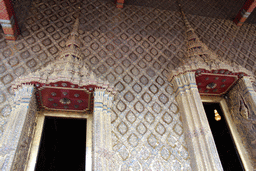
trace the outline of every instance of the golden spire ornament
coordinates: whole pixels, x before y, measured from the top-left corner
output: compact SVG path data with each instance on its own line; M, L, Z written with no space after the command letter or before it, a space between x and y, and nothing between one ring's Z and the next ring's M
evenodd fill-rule
M221 119L221 117L216 109L214 109L215 119L216 121L220 121Z

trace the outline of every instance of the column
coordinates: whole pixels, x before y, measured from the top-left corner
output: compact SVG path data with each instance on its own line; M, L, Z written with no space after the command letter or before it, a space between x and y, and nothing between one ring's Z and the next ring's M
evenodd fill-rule
M7 125L0 142L0 167L2 171L18 170L23 169L28 153L30 141L28 137L32 135L34 122L35 121L36 109L35 90L33 85L24 85L15 92L15 97L13 107Z
M111 124L111 114L112 112L111 107L112 109L113 95L109 93L108 94L106 102L107 104L106 103L107 111L106 116L105 120L106 118L106 124L105 122L106 128L106 146L105 148L109 151L111 152L112 150L112 144L111 131L112 133Z
M199 93L197 87L195 77L195 72L187 72L174 77L171 83L173 84L176 95L176 100L180 109L180 113L182 118L183 125L185 132L185 136L188 147L189 155L190 153L191 164L192 170L203 171L210 171L223 170L214 141L208 122Z
M242 26L243 24L247 19L253 11L256 6L256 0L247 0L244 4L243 6L238 13L233 21L234 21L235 24L237 24L237 26Z
M107 137L109 136L108 123L108 109L107 111L108 107L107 106L109 98L107 97L109 97L109 93L105 91L104 93L103 102L103 137L102 137L103 139L102 154L104 165L105 170L108 170L109 166L109 159L106 157L109 152L107 148L106 148L108 145L108 139Z
M16 19L13 6L11 0L0 0L0 22L4 32L6 40L16 40L19 33L19 30Z
M93 161L93 170L97 170L102 171L109 170L109 166L112 158L112 149L111 128L111 108L113 99L113 95L108 92L104 89L95 89L94 96L94 104L93 123L94 127L93 128L93 143L94 149L93 156L94 154Z
M116 6L118 8L123 8L124 2L124 0L115 0Z
M112 163L113 158L112 145L111 130L112 132L111 125L111 111L113 96L108 92L106 92L104 96L104 131L105 136L104 139L104 148L103 146L104 152L104 158L106 162L106 170L109 170L110 166Z
M103 99L105 90L103 89L98 89L96 88L94 92L94 102L93 121L93 170L97 171L104 170L103 165L103 160L101 156L102 149L103 145Z

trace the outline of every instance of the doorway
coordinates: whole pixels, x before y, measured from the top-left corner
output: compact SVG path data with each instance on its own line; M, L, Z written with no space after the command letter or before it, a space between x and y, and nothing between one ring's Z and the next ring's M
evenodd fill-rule
M239 156L232 137L228 126L226 121L219 103L203 103L203 104L207 117L209 123L214 139L218 152L223 168L226 171L231 171L236 170L243 171L244 169L241 160ZM214 109L216 109L221 117L221 121L216 121L215 118Z
M73 170L76 171L85 171L86 161L86 131L87 123L86 119L65 118L57 117L52 117L46 116L44 122L43 131L38 154L37 163L35 169L37 171L46 171L44 170L53 171Z

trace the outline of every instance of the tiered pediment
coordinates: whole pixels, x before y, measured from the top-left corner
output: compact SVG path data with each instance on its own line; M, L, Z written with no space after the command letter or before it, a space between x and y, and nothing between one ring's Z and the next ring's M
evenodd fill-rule
M253 82L254 79L253 74L249 71L243 67L233 62L224 60L220 58L205 45L199 38L196 34L194 30L189 23L185 15L182 10L183 16L187 30L186 29L187 43L187 47L186 58L181 62L179 66L172 70L168 80L171 82L174 78L174 77L187 72L195 72L197 86L200 94L205 95L220 95L226 93L232 85L236 84L236 81L244 76L249 76Z
M93 108L92 104L93 96L93 92L97 89L103 89L107 91L112 93L114 92L113 87L109 86L108 81L104 81L97 77L94 73L90 71L84 62L82 57L82 53L79 48L80 42L78 36L78 20L76 20L73 30L67 41L66 46L60 54L59 60L58 59L42 69L25 76L17 78L12 89L18 89L21 85L26 84L34 84L37 90L36 93L37 101L39 108L51 109L53 110L86 111L91 111Z

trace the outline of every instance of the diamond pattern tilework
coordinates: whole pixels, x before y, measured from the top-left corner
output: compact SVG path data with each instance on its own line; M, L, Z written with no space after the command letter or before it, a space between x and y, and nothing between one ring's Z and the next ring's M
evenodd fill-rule
M118 163L122 169L145 170L171 170L190 170L189 159L180 118L179 108L176 104L172 87L168 83L166 77L169 71L175 67L184 57L186 48L184 40L184 25L178 12L156 8L127 5L122 10L115 8L114 2L95 0L83 0L80 21L80 38L83 45L82 49L86 63L97 75L113 84L118 91L111 116L112 128L113 148L119 159ZM46 65L58 57L58 53L63 47L76 16L76 9L79 5L78 1L38 0L32 2L22 33L16 42L6 42L0 34L0 135L3 131L10 112L10 103L12 96L10 89L13 80L21 75L25 75ZM230 20L225 20L192 15L188 15L189 20L202 40L206 44L221 57L234 61L256 73L255 64L256 55L255 26L246 24L238 29ZM195 4L186 2L184 8L188 9Z

